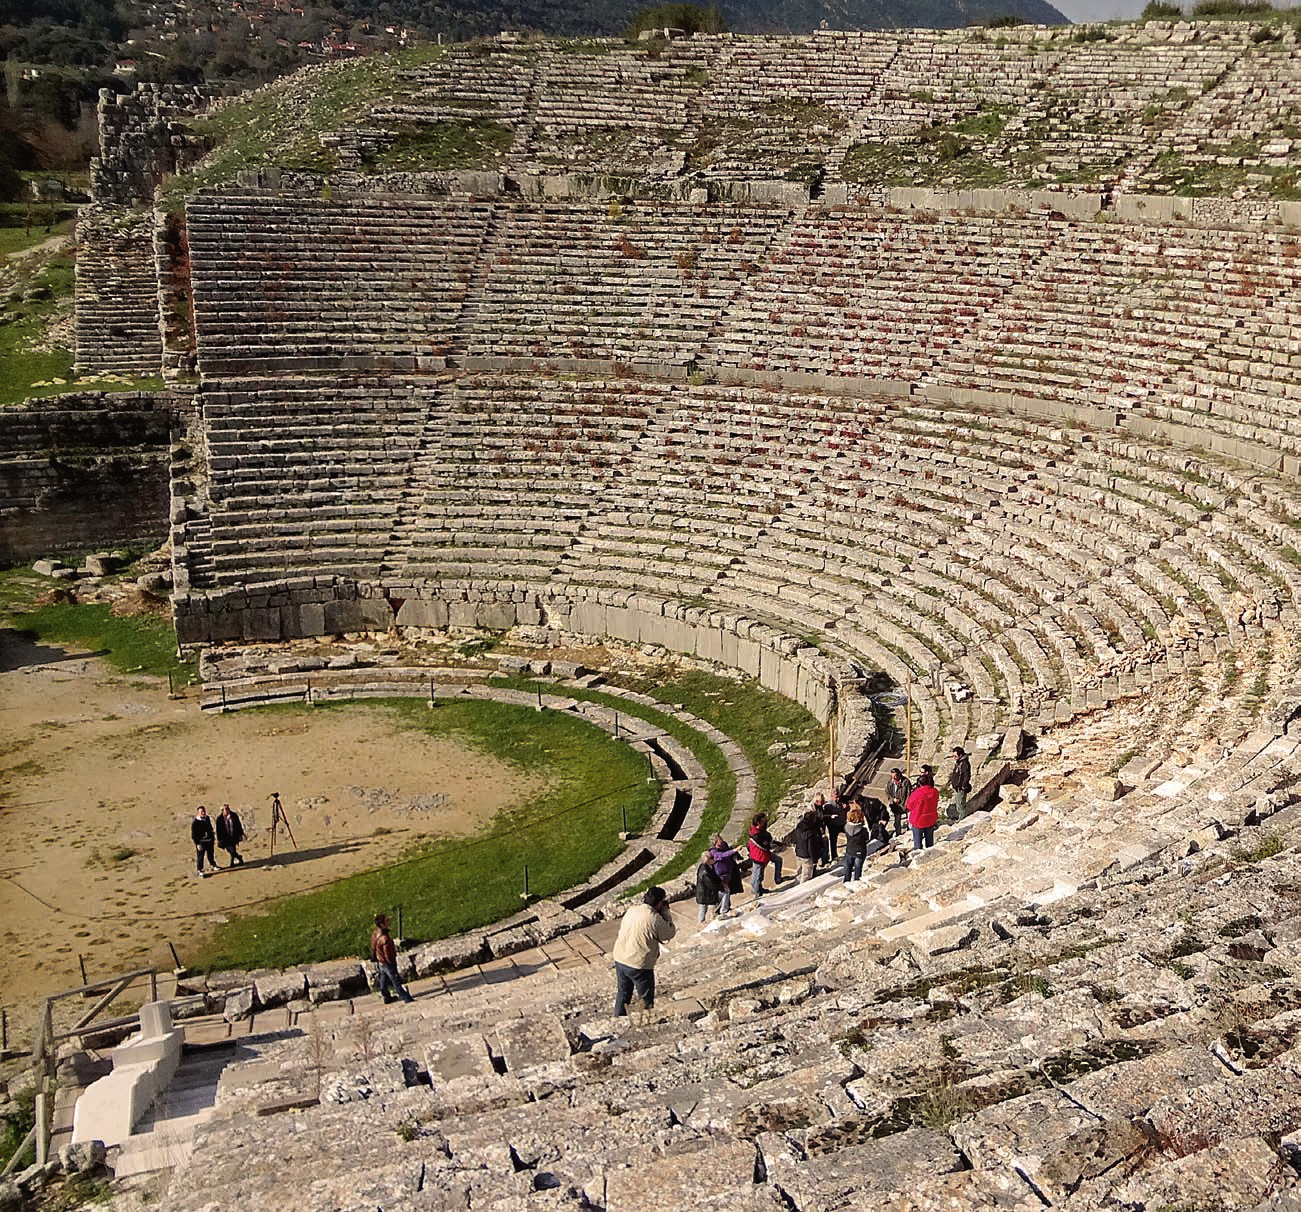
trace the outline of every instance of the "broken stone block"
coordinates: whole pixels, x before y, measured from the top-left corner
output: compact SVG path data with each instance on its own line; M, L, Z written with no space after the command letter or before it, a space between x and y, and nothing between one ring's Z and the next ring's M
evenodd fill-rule
M115 573L121 566L121 560L110 553L98 553L87 557L85 564L85 570L90 576L101 577Z
M228 1023L251 1017L257 1007L257 997L254 987L250 985L244 988L228 991L225 998L225 1005L223 1011L223 1016Z

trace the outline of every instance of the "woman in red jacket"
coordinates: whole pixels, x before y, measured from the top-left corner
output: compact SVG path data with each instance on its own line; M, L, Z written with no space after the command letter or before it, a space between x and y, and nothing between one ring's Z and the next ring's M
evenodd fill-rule
M933 775L924 772L919 778L917 787L907 798L907 807L912 836L913 850L934 847L934 830L938 817L939 793L935 786Z

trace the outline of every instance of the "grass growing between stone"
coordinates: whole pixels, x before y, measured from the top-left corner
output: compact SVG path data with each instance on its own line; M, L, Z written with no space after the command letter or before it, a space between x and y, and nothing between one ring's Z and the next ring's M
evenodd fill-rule
M243 169L273 167L329 172L335 165L335 154L320 143L320 135L363 120L379 103L406 95L412 85L405 73L444 53L441 48L423 47L390 56L359 59L313 69L310 76L300 72L257 89L238 101L189 124L195 134L212 139L215 148L198 166L167 181L160 195L164 208L175 212L195 190L219 188L231 184Z
M633 832L646 827L660 793L645 757L586 721L565 713L484 701L447 702L430 711L423 700L385 700L380 703L402 726L458 740L470 748L547 779L545 789L503 811L475 836L421 842L387 867L345 878L310 893L285 899L261 914L237 918L221 926L197 965L211 969L278 967L364 953L374 913L402 908L404 934L412 941L430 941L486 926L521 910L526 864L532 897L550 897L582 881L620 853L624 807ZM330 710L329 706L277 710Z
M660 672L640 677L614 675L610 682L682 708L719 729L741 747L756 775L756 809L771 813L786 795L817 780L823 774L827 740L826 731L805 708L747 678L737 680L696 670L683 672L668 666ZM565 693L577 698L599 702L663 728L693 753L707 773L708 803L700 825L675 858L649 876L636 890L669 880L695 866L714 833L724 830L735 806L736 782L723 753L706 736L668 714L612 695L566 688ZM769 751L781 743L808 755L796 761ZM501 683L533 690L537 682L502 679ZM734 844L743 838L728 838Z
M37 605L40 594L62 583L19 569L0 573L0 618L23 637L40 644L76 645L102 657L119 671L166 677L170 673L178 684L191 682L196 672L193 664L178 660L175 634L170 620L159 613L115 614L110 604L59 602Z

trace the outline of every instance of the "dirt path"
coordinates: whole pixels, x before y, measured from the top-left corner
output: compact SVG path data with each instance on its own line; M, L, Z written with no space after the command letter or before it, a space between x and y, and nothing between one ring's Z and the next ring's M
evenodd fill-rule
M117 673L99 660L24 640L0 628L0 909L4 946L0 948L0 1002L10 1006L81 983L79 954L93 978L135 966L173 967L166 941L175 943L183 960L228 912L380 865L419 836L466 833L533 788L521 774L456 744L398 727L390 711L372 705L307 714L271 712L202 716L195 690L183 701L168 701L166 682ZM226 801L240 813L250 838L242 847L247 865L205 880L196 877L188 824L200 802L214 815ZM277 839L275 864L268 862L271 791L280 791L300 849Z

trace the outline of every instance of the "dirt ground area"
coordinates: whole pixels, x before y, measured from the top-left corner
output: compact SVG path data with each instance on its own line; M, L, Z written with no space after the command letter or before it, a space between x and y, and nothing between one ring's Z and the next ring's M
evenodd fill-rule
M184 962L226 914L382 864L422 836L470 833L508 802L535 791L529 776L459 745L403 728L381 705L329 709L319 713L253 712L203 716L196 687L179 701L169 701L166 681L118 673L98 659L28 641L0 628L0 1003L12 1007L81 983L80 955L92 980L143 965L171 970L170 940ZM201 802L214 816L227 801L240 814L249 837L241 848L247 864L206 879L196 877L189 823ZM299 848L280 835L273 861L269 853L272 791L280 792Z

